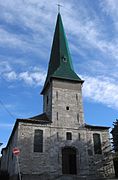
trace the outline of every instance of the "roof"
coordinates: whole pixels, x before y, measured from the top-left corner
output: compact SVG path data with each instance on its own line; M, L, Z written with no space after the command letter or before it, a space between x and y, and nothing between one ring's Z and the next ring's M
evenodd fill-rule
M53 121L50 121L47 115L45 114L47 113L44 113L40 114L36 116L31 117L26 119L16 119L20 122L27 123L25 122L31 123L44 124L49 124Z
M7 149L7 146L8 147L11 140L13 136L15 131L17 128L19 123L21 122L22 123L26 123L39 124L43 125L52 123L49 119L47 115L45 114L47 113L43 113L41 114L30 118L24 119L16 119L16 121L12 131L11 135L9 139L6 147L1 150L3 151L2 152Z
M95 129L103 129L101 130L109 129L111 127L103 126L99 126L86 124L85 125L86 128Z
M46 79L44 86L44 87L41 93L43 94L43 92L45 88L50 81L51 78L56 78L69 80L78 81L82 83L84 82L79 78L79 77L74 71L74 70L70 53L67 40L64 29L60 13L58 13L56 26L54 35L52 47L49 64L48 69L48 71Z
M40 114L36 116L29 118L29 120L32 120L40 122L38 123L45 122L51 122L46 114L47 113L44 113Z

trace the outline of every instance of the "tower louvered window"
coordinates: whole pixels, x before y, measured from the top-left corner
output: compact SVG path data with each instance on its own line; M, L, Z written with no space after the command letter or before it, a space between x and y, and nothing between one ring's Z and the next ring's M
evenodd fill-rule
M37 129L36 131L35 129L34 138L34 152L43 152L43 130L41 130Z
M72 140L72 133L71 132L67 132L66 135L66 140Z

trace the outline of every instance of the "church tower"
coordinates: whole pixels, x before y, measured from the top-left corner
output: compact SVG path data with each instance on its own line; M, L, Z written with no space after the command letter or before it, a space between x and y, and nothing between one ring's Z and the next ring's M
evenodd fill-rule
M30 179L31 180L69 180L97 180L103 177L111 177L114 173L109 136L109 127L87 125L84 121L84 116L82 102L82 85L84 81L76 74L74 70L70 53L60 13L58 13L55 31L53 41L50 58L47 75L41 94L43 95L43 113L26 119L17 119L7 145L2 151L1 169L8 172L10 176L10 180L17 180L18 174L17 158L13 154L13 148L16 147L20 149L19 161L19 165L22 177L22 180Z
M77 127L81 126L84 122L83 116L82 97L82 85L84 81L81 80L75 72L74 70L72 61L67 41L63 26L63 25L60 13L59 13L57 17L57 21L54 36L52 47L49 64L48 71L45 83L42 91L41 94L43 94L44 100L44 111L52 122L53 125L57 125L62 127L66 126L71 127Z

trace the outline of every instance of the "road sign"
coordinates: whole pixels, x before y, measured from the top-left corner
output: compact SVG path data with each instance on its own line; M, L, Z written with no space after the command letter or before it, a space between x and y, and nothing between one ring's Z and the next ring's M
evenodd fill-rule
M16 148L13 148L13 153L16 157L18 170L19 178L19 180L22 180L20 169L19 159L20 149L18 147L14 147Z
M20 149L16 147L14 148L13 149L13 153L16 157L17 156L20 154Z

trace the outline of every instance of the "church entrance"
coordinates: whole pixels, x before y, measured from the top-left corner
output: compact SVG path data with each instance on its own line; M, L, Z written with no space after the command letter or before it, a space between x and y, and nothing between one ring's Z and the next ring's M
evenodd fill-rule
M76 162L76 149L71 147L66 147L62 149L62 173L65 174L77 174L77 168L76 165L77 167Z

